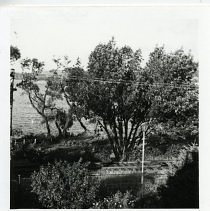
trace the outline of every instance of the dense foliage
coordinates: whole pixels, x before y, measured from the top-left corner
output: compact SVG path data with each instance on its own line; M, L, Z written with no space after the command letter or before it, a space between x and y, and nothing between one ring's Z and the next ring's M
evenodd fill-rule
M159 200L158 206L161 208L195 208L199 208L199 173L198 156L198 152L193 152L191 155L191 159L186 159L184 165L176 171L176 173L168 178L166 185L161 186L158 190Z
M63 61L60 59L53 59L57 67L47 79L44 93L41 93L39 87L36 82L39 75L43 68L43 64L35 59L24 59L21 64L24 71L30 69L33 73L24 72L22 81L20 86L28 95L32 105L42 117L43 121L46 125L49 136L50 134L49 121L54 121L60 135L66 136L68 128L72 126L74 120L78 121L84 130L88 130L81 120L84 118L95 119L100 128L106 133L115 156L115 160L128 160L134 149L139 147L141 143L143 131L143 125L146 125L146 135L153 133L159 135L160 137L167 136L175 140L198 140L198 89L197 85L198 65L194 60L191 54L187 54L181 49L170 53L166 53L163 47L157 47L149 54L149 59L144 67L141 66L142 58L141 49L134 51L130 46L125 46L120 48L116 46L116 42L112 39L106 44L98 44L89 56L88 71L84 71L78 59L75 65L72 66L68 57L64 57ZM67 111L56 107L55 102L58 99L65 100L68 107Z
M186 54L181 50L168 54L165 52L164 48L156 48L150 55L149 60L144 68L140 67L142 59L140 50L134 51L128 46L120 48L116 47L116 41L112 40L105 44L99 44L91 53L89 59L88 68L89 80L83 92L83 98L79 100L89 111L93 112L95 116L99 117L98 121L102 129L106 132L114 153L117 160L127 160L135 146L141 143L143 129L142 124L147 123L147 129L146 133L154 132L164 134L166 133L175 138L196 138L198 131L198 93L195 83L198 65L190 54Z
M20 51L17 47L13 46L10 46L10 61L13 62L19 59L20 59L21 55Z
M122 193L119 191L113 195L109 197L105 198L102 200L98 202L95 202L93 207L91 208L100 209L123 209L134 208L135 202L135 198L128 190L126 193Z
M153 52L151 52L149 60L146 64L145 71L144 73L147 75L147 80L150 84L154 86L150 95L154 99L153 106L153 116L158 119L159 126L156 132L162 135L166 134L170 136L170 138L193 139L198 139L198 89L197 85L198 81L197 77L198 71L198 63L194 61L193 57L189 54L185 54L182 49L170 53L166 53L163 47L156 47Z
M131 151L136 142L141 139L139 128L140 128L142 123L148 120L146 115L149 111L151 104L150 100L147 99L144 89L135 85L138 79L138 75L142 70L140 64L142 59L140 49L134 52L130 47L126 46L118 49L114 40L112 40L107 44L99 44L90 55L88 67L88 71L90 79L86 89L86 94L83 100L85 106L97 116L99 117L99 123L103 130L105 131L112 146L116 159L127 159L128 152Z
M150 53L149 58L144 67L142 65L142 56L140 48L135 51L129 46L117 47L114 38L107 43L99 43L90 54L87 72L82 67L79 58L73 66L67 57L54 59L56 66L45 79L44 90L40 86L39 81L44 69L44 63L36 59L24 59L20 62L22 70L22 81L17 85L25 91L32 106L42 118L42 123L46 125L48 138L52 141L50 122L54 122L59 134L54 140L62 140L65 146L54 146L50 149L43 151L33 143L30 143L29 138L24 139L24 144L11 143L11 159L27 159L31 162L39 162L43 164L60 159L66 160L42 166L38 172L34 172L31 177L32 183L32 192L36 194L41 204L46 208L78 209L85 208L113 209L124 208L132 208L136 205L142 207L151 207L154 200L156 207L197 207L198 203L198 166L197 153L198 149L196 144L198 140L198 64L190 53L186 54L182 49L173 52L167 53L163 47L157 47ZM145 196L141 201L137 202L131 192L123 192L135 188L129 184L121 185L124 189L117 192L104 188L110 180L122 180L127 179L122 177L109 178L101 183L90 175L88 168L96 169L102 166L94 164L97 160L108 165L114 161L141 161L142 149L142 136L144 131L146 135L145 159L156 159L163 160L167 158L174 161L156 170L163 175L170 175L168 183L160 187L158 192L159 183L152 184L149 190L155 190L155 198ZM72 127L74 121L78 121L83 129L88 130L83 119L88 119L96 123L95 136L85 133L89 137L71 137L67 140L68 129ZM18 48L10 46L10 59L11 63L19 59L21 55ZM57 106L57 100L62 100L66 105L62 108ZM194 144L183 149L183 143L194 142ZM187 196L190 190L194 190L192 197ZM34 142L39 142L37 138L33 137ZM90 165L82 162L91 161ZM103 193L98 194L102 189ZM84 142L80 140L84 138Z
M91 177L87 168L87 164L76 163L70 164L64 161L64 162L60 161L53 164L49 164L45 167L41 167L39 172L34 172L32 176L32 192L37 194L40 202L47 208L77 209L86 208L90 208L95 200L96 200L99 183L95 178Z

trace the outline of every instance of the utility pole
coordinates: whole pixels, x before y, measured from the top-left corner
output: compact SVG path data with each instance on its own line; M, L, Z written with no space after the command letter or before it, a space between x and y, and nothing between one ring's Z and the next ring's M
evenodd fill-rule
M142 151L142 161L141 176L141 188L142 186L141 191L141 198L143 198L144 192L144 163L145 149L145 129L143 126L143 136Z
M15 71L15 69L11 69L10 78L11 76L10 81L10 135L12 135L12 120L13 104L13 92L18 90L15 88L14 87Z
M144 193L144 167L145 151L145 136L148 125L149 124L145 122L145 123L142 124L143 137L142 140L142 159L141 174L141 199L143 199ZM143 201L142 202L143 204Z

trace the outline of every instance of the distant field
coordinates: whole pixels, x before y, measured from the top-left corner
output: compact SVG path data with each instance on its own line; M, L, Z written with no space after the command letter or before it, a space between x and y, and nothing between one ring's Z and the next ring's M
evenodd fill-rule
M37 134L42 133L46 133L46 130L45 125L41 125L41 119L40 115L38 115L34 108L33 109L26 94L23 95L23 90L19 88L17 88L17 90L14 94L13 115L13 128L16 129L21 129L25 134L29 133L33 133ZM82 129L77 121L76 121L71 129L72 132L76 134L82 131ZM65 102L66 101L57 101L57 105L58 105L65 108L67 106ZM52 134L56 135L57 131L53 123L51 126ZM43 89L44 87L45 81L40 81L38 82ZM16 84L21 81L20 80L16 80L15 82Z

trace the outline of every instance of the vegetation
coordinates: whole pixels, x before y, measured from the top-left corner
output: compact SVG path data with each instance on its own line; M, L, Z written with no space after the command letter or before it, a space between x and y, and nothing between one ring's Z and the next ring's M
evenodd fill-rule
M176 53L166 54L163 48L156 48L151 54L145 68L140 67L142 59L140 50L134 51L128 46L120 48L116 47L116 41L112 40L105 44L99 44L89 56L88 73L90 78L83 92L85 94L79 102L95 115L99 117L99 124L106 133L112 147L116 160L127 160L135 146L140 144L142 137L142 125L147 122L147 134L153 131L160 133L167 133L174 136L176 135L185 139L187 135L198 135L198 97L196 89L190 90L186 84L194 86L193 78L197 70L197 63L193 59L191 55L187 55L181 50L174 52ZM91 78L96 79L98 80L91 80Z
M99 183L97 180L91 177L87 169L87 164L76 163L70 164L66 162L59 161L53 164L49 164L45 167L41 167L39 172L34 172L32 175L32 192L37 194L40 202L47 208L77 209L88 208L96 201L97 194Z
M40 88L36 82L37 82L37 76L42 72L44 64L43 62L40 62L36 59L25 59L21 61L21 65L23 72L22 76L23 76L22 80L18 85L18 87L22 88L27 95L30 102L32 106L43 119L46 125L48 138L49 136L50 138L51 134L49 123L49 114L48 114L52 106L52 102L47 98L49 91L49 86L51 85L47 81L44 92L42 94Z
M159 197L160 195L159 203L159 207L164 208L199 208L199 179L198 175L199 171L198 164L198 152L194 152L193 155L192 159L187 159L183 166L179 169L178 169L174 175L170 176L168 180L167 181L166 185L159 187L158 192Z
M63 59L59 58L53 60L55 63L57 68L54 70L52 70L53 75L52 78L52 84L51 88L54 92L58 94L58 97L65 100L68 106L69 112L71 112L71 117L72 115L73 120L77 120L80 124L84 131L88 131L85 125L82 120L82 118L87 118L86 114L84 110L84 106L79 105L78 102L79 99L82 98L82 90L83 92L81 80L85 75L85 72L81 66L81 64L79 58L77 60L76 64L72 66L69 66L71 62L67 56L66 55Z
M90 54L87 71L82 67L79 58L73 66L68 57L54 59L56 67L45 80L45 86L43 90L39 84L39 79L44 69L44 63L36 59L25 59L21 60L22 78L18 85L27 95L31 105L42 118L42 122L47 128L47 137L41 135L28 137L24 136L19 139L19 143L11 143L11 164L16 159L26 159L30 162L39 165L40 169L31 175L32 186L32 193L36 195L40 203L46 208L78 209L85 208L113 209L124 208L185 208L198 207L198 186L197 182L198 172L196 156L198 139L198 89L197 84L198 66L191 54L187 54L181 49L173 52L167 53L163 47L157 47L150 53L149 58L144 67L142 65L142 55L140 49L134 51L130 46L117 47L116 42L113 38L106 44L98 44ZM156 182L148 187L143 198L138 199L134 194L139 191L139 186L135 187L134 179L140 179L139 174L112 177L99 181L92 176L90 171L96 171L103 166L109 166L115 162L134 161L138 164L141 160L142 150L142 137L144 131L146 133L145 160L161 160L168 159L174 161L170 163L162 163L157 166L151 166L158 172L169 176L166 184ZM69 136L69 129L73 126L74 121L78 121L84 133L77 136ZM20 59L20 52L18 48L11 46L11 62ZM52 137L50 125L53 121L58 131L58 137ZM94 133L87 133L88 125L84 120L95 123ZM191 190L195 190L191 197L186 197L183 204L181 198ZM130 180L134 181L133 186L129 183L121 187L116 187ZM66 104L61 108L55 103L59 100ZM116 189L110 190L108 183L115 183ZM45 140L53 140L51 143ZM188 146L192 141L193 145ZM177 198L176 193L180 194Z
M10 46L10 61L13 62L19 59L20 59L21 55L20 51L17 47L13 46Z
M147 81L152 85L157 86L152 91L152 93L147 93L154 99L158 99L153 101L153 112L152 116L157 118L159 125L158 129L156 126L156 134L167 135L171 138L184 140L189 139L193 140L198 139L198 90L196 86L197 82L198 67L198 63L194 61L193 57L189 54L185 54L183 50L181 49L171 53L166 53L163 47L156 47L150 55L149 61L146 64L145 70L145 74L147 74ZM165 84L169 84L168 86Z
M179 156L176 158L172 164L171 169L173 169L165 184L153 184L157 186L157 190L155 192L151 192L144 196L144 198L136 202L135 206L139 208L139 207L144 208L182 208L182 209L187 208L187 209L194 208L199 208L199 174L198 153L198 149L196 145L191 145L193 146L188 146L180 152Z
M91 208L98 209L123 209L134 208L135 201L135 197L128 191L126 193L122 193L119 191L113 195L109 197L105 198L102 200L93 204L95 205Z
M87 73L83 70L78 59L75 65L71 66L68 57L64 57L63 61L60 59L54 59L57 68L52 71L52 76L47 79L44 93L41 93L40 89L37 83L37 76L42 72L44 64L35 59L26 59L21 62L23 73L23 79L19 86L26 92L33 107L42 117L47 129L48 137L50 133L49 121L54 121L60 136L67 137L67 129L73 125L73 121L77 120L85 131L87 130L86 126L82 123L82 118L96 119L97 123L106 134L110 143L116 159L121 161L128 160L134 148L139 146L141 142L143 130L141 126L147 122L147 129L146 134L155 133L161 136L167 135L175 139L198 139L198 92L196 88L196 77L198 65L190 54L185 54L183 50L179 50L171 53L166 53L163 47L156 47L150 55L149 59L144 68L141 65L142 59L141 50L133 51L128 45L121 48L116 47L116 43L113 39L106 44L99 44L90 54ZM64 98L68 106L68 111L56 107L55 101ZM30 70L32 73L27 73L26 70Z
M11 68L10 72L10 109L11 113L10 120L10 135L13 135L12 120L13 104L14 99L13 98L13 92L17 90L18 89L14 88L14 85L15 73L13 68ZM10 47L10 63L11 67L12 67L15 62L19 59L20 59L21 55L20 51L17 47L11 46Z
M66 136L67 130L69 128L73 125L73 118L71 112L66 113L66 111L62 108L56 108L55 100L61 98L61 97L58 93L54 91L54 78L50 77L46 80L45 88L42 92L38 83L38 77L42 72L44 67L44 63L40 62L36 59L25 59L20 63L23 71L22 76L22 81L18 85L18 87L22 88L27 95L32 106L43 119L42 123L46 125L47 132L47 136L51 138L51 132L49 122L54 121L57 128L60 136L62 135Z
M87 86L86 93L82 103L99 118L98 122L107 135L117 160L126 160L128 152L131 151L135 143L141 139L141 135L139 129L142 123L146 121L146 113L149 112L150 106L150 102L146 100L147 97L144 92L140 87L136 87L137 77L138 79L138 73L142 71L140 64L142 59L140 50L134 52L130 47L126 46L120 49L116 47L116 41L112 40L107 44L99 44L90 55L88 67L88 71L90 78L97 78L99 81L90 80Z

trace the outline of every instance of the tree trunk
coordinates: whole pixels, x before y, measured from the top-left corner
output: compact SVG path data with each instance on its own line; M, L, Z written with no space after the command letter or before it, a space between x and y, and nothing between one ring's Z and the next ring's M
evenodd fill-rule
M113 138L110 133L107 127L107 125L103 119L103 125L99 120L98 122L102 127L106 133L108 137L108 139L111 145L113 152L115 156L115 158L118 162L120 160L120 156L118 151L115 145L115 140L113 140Z
M82 128L86 131L87 131L87 129L85 125L83 123L79 117L77 117L77 119L79 122Z
M115 149L117 148L112 145L112 149L115 156L115 160L118 161L120 161L121 160L121 156L117 149Z
M55 123L55 124L58 130L59 136L60 138L62 136L62 132L60 127L58 123L57 122L56 120Z
M63 132L62 133L64 137L67 137L67 129L69 125L69 123L71 119L68 115L67 117L64 128L63 127Z
M66 138L67 136L67 129L65 128L62 133L62 136Z
M47 137L51 137L51 133L50 128L48 121L48 120L45 116L45 120L47 131Z

